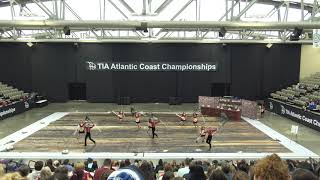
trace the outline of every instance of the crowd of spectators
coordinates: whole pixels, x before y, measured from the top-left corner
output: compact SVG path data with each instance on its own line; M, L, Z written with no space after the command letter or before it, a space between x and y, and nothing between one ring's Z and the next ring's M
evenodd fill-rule
M151 161L139 160L130 161L129 159L119 161L115 161L110 159L105 159L101 167L99 167L97 162L90 158L83 162L76 162L72 163L68 160L60 161L56 160L54 161L50 159L45 162L39 161L26 165L21 163L5 160L1 161L0 168L0 180L319 180L319 170L320 164L311 158L307 160L303 161L288 160L284 161L276 153L259 160L246 162L245 160L235 161L219 161L215 160L211 162L186 158L183 162L178 163L174 160L169 162L165 162L160 159L156 167Z
M10 99L4 98L4 97L0 95L0 107L6 106L11 104L12 102L11 103Z

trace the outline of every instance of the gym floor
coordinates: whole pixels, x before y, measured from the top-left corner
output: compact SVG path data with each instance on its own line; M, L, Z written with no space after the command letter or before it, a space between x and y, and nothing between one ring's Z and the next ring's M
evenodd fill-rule
M147 104L142 104L120 105L108 103L90 103L83 101L72 101L65 103L52 103L45 107L41 108L35 108L31 110L7 119L1 120L0 127L1 128L0 135L0 139L23 128L53 113L58 112L105 112L113 110L117 111L118 110L122 109L125 111L130 111L130 108L133 107L139 111L150 112L192 112L197 108L197 104L167 105L169 104L157 104L153 103ZM299 125L298 143L304 146L319 155L320 153L320 146L319 142L320 132L316 131L304 126L290 120L268 112L266 112L264 117L259 119L259 121L277 131L287 137L295 140L295 137L290 134L291 125ZM220 152L225 151L225 148L215 149ZM132 128L136 128L135 123L131 121ZM97 149L93 151L100 151L104 147L99 148L97 145ZM193 151L195 147L191 147L187 152ZM148 150L153 151L152 148ZM216 122L213 119L212 122ZM168 149L167 147L162 149ZM173 151L179 151L178 149ZM287 151L284 148L283 151ZM174 126L171 127L174 129ZM207 147L206 145L203 146Z

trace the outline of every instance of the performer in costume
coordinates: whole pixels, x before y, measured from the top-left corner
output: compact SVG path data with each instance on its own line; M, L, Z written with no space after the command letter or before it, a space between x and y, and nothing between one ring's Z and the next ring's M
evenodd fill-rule
M209 127L205 129L205 132L207 136L206 141L207 144L209 144L209 151L211 149L212 145L211 144L212 136L217 133L217 128L215 128Z
M140 123L141 113L137 112L134 114L136 125L139 127L137 128L141 128Z
M113 111L112 111L119 119L121 122L125 116L124 112L122 111L120 111L117 113Z
M81 134L85 133L84 126L85 128L86 121L81 120L79 124L78 125L78 139L80 135Z
M205 142L204 141L206 135L205 128L203 125L200 129L199 135L197 139L196 138L196 143L198 143L198 141L202 140L201 141L201 142Z
M184 126L184 122L185 124L187 117L186 119L186 114L184 111L183 113L179 115L180 114L176 114L176 117L177 115L180 119L180 124L183 124Z
M78 138L81 136L79 135L85 133L84 128L86 121L81 120L78 124L77 127L78 128L74 131L73 135L74 135L78 134L77 138Z
M150 128L151 126L152 132L152 138L154 138L154 136L158 136L157 137L159 136L155 133L156 127L156 125L161 121L157 120L156 116L155 118L153 114L152 117L149 118L148 127Z
M92 139L91 134L91 129L95 126L92 122L92 124L88 122L86 123L85 124L84 129L86 134L85 135L85 146L87 146L87 138L88 138L95 144L97 143Z
M197 122L198 124L198 115L195 111L193 114L193 125L196 127L198 127Z

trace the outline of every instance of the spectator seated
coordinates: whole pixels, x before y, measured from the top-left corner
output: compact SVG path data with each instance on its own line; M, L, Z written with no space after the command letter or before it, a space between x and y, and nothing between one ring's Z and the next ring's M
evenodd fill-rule
M17 101L26 101L29 97L29 93L26 93L23 91L8 85L1 82L0 83L0 107L5 106L6 106Z
M38 160L34 165L20 161L4 160L0 161L0 172L5 172L0 176L11 176L14 172L16 176L40 179L69 179L73 180L80 179L91 179L95 180L106 179L110 180L119 179L130 179L134 178L137 180L156 180L195 179L200 180L223 179L262 179L291 180L305 179L314 180L319 179L320 163L315 160L310 158L304 161L290 160L283 161L277 154L272 154L256 161L234 160L214 160L211 162L204 160L202 161L188 158L184 162L178 163L174 160L168 161L159 161L161 167L164 167L163 170L159 170L158 172L151 161L140 160L130 161L129 159L117 161L109 159L104 160L100 167L98 162L90 158L85 161L81 161L77 160L73 162L66 160L62 163L57 160L51 160L44 161ZM97 168L89 173L85 164L89 164L96 162ZM120 167L113 169L112 166L119 163ZM31 174L28 173L32 170Z

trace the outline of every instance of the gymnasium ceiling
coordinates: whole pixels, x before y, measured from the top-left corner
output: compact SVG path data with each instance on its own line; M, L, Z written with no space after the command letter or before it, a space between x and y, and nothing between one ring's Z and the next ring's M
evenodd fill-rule
M169 41L232 42L264 41L291 42L291 35L299 35L298 42L312 42L312 29L320 29L319 16L320 0L194 0L79 0L0 0L0 35L1 41L75 41L139 41Z

